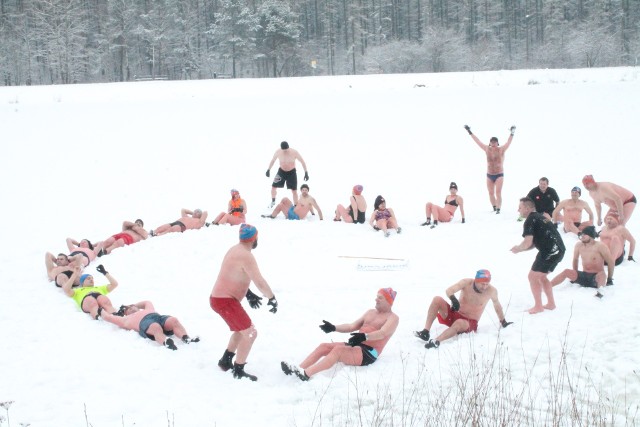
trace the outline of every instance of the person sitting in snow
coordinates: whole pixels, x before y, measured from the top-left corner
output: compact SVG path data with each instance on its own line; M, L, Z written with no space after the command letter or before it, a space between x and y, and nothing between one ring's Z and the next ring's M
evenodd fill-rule
M623 262L625 254L625 242L628 241L630 245L627 261L635 261L633 257L635 249L635 240L630 231L625 226L620 224L618 215L614 213L610 213L605 218L605 225L598 234L600 241L608 247L612 256L615 260L615 266L619 265Z
M315 199L309 194L309 187L306 183L300 186L301 195L296 205L287 198L283 198L270 215L262 215L263 218L269 218L274 219L281 212L288 220L303 220L310 211L314 215L313 209L315 208L318 212L320 220L323 220L323 215L321 210Z
M597 235L596 230L594 226L588 226L579 235L580 241L575 245L573 254L572 269L566 269L551 280L551 285L555 286L561 283L566 279L585 287L597 288L596 296L602 299L604 286L608 286L613 285L614 260L609 249L604 243L596 241ZM582 260L583 271L578 270L578 259ZM605 263L607 266L607 273L604 272Z
M391 310L397 294L392 288L382 288L377 292L375 308L367 311L359 318L351 323L335 325L325 320L319 327L326 333L336 332L345 333L352 333L347 342L334 342L320 344L298 367L285 362L281 362L281 368L286 375L295 374L301 381L307 381L314 375L332 367L338 362L351 366L365 366L374 363L378 358L391 337L397 329L400 317Z
M556 206L552 213L552 221L557 224L561 219L564 223L563 230L567 233L575 233L576 235L586 227L593 225L594 216L593 212L586 201L580 199L581 193L580 187L572 187L571 194L571 198L563 200ZM588 221L582 221L582 212L583 210L587 212L589 219Z
M445 293L452 303L447 303L441 296L434 297L428 309L426 322L423 330L414 332L415 336L427 342L425 348L430 349L439 347L441 342L459 334L477 331L478 323L489 300L493 303L494 308L503 329L513 323L506 321L502 306L499 301L497 289L491 285L491 274L487 269L478 270L474 278L465 278L446 289ZM430 339L430 330L436 317L440 323L449 327L434 339ZM460 301L456 296L456 292L460 292Z
M458 188L456 182L451 182L449 188L450 194L445 197L444 207L440 207L430 202L427 203L425 208L426 212L426 222L422 223L421 226L426 226L430 225L430 228L435 228L439 222L450 222L453 218L456 211L459 206L462 218L462 223L465 223L464 202L462 197L457 194ZM431 221L433 215L433 225Z
M352 194L350 200L349 209L345 208L343 205L339 204L336 209L335 214L334 221L342 221L349 223L364 224L366 221L366 214L367 204L365 198L361 195L364 187L361 185L355 185L352 190Z
M390 235L389 229L395 229L397 234L401 233L401 227L398 226L398 223L393 210L386 207L386 200L380 195L378 195L375 200L374 205L374 210L369 221L370 225L377 231L382 230L386 238Z
M190 338L184 327L176 317L158 314L150 301L144 301L133 304L121 306L118 313L122 313L122 316L115 315L107 312L102 312L101 317L106 321L126 330L133 330L139 333L140 336L153 340L163 345L172 350L178 350L172 338L167 337L175 333L184 343L199 342L199 337Z
M227 212L221 212L214 220L211 224L214 225L228 224L233 225L239 225L246 222L245 220L245 216L247 212L247 208L246 201L240 197L239 191L235 189L231 189L231 199L228 204Z

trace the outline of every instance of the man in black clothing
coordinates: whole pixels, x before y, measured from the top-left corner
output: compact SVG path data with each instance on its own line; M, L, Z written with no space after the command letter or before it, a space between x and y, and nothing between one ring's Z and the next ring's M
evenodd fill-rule
M528 310L530 314L540 313L546 309L552 310L556 308L551 284L547 277L548 273L552 272L563 258L566 249L559 233L552 221L536 211L534 202L528 198L521 198L518 211L522 217L526 219L523 226L523 241L511 249L512 253L517 253L535 248L539 251L528 275L531 289L534 299L534 306ZM547 298L547 304L543 306L541 298L543 290Z
M549 219L551 219L552 214L559 201L559 197L555 189L549 187L549 183L548 178L542 177L539 181L539 185L535 187L527 194L527 198L533 200L535 207L535 211L542 214Z

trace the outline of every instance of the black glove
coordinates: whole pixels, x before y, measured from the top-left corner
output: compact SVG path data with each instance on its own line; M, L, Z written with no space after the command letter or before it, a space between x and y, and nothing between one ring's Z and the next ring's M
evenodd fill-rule
M267 170L266 173L266 177L270 177L270 170Z
M465 221L465 218L462 218L462 222L464 225Z
M629 255L628 257L628 261L631 261L635 262L634 258L632 257L634 256Z
M98 272L104 275L108 274L108 273L105 269L105 267L101 264L97 266L96 269Z
M206 227L209 227L211 223L207 222L205 224Z
M262 297L259 296L254 293L249 289L248 289L246 294L246 298L249 304L252 309L256 309L260 308L261 304Z
M606 286L610 286L614 285L613 280L612 278L608 278L606 284Z
M350 337L347 344L351 346L356 346L360 344L365 341L367 337L365 333L351 333L351 339Z
M304 181L308 181L309 179L308 173L309 172L305 171L304 176Z
M501 321L501 324L504 329L505 328L510 325L514 323L512 322L508 322L507 323L506 318Z
M467 131L471 136L472 132L469 126L467 125L464 126L464 127Z
M278 303L274 295L273 297L268 300L268 305L272 306L272 307L269 311L273 313L277 313Z
M455 295L448 296L451 301L451 310L454 311L454 312L459 310L460 308L460 304L458 300Z
M380 229L380 228L376 226L378 225L374 225L373 228L375 231L379 231Z
M510 134L513 136L515 134L516 126L511 126L510 129Z
M323 320L323 324L318 326L326 333L330 333L335 331L336 329L336 328L332 323L328 322L325 320Z

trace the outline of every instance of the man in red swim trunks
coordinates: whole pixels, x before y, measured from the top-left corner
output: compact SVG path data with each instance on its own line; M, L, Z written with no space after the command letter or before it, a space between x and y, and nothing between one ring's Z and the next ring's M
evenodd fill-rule
M148 232L143 228L144 224L141 219L137 219L134 223L128 221L124 221L122 227L122 232L114 235L102 242L103 249L99 255L110 254L112 250L144 240L148 238Z
M606 216L612 213L617 214L621 225L626 225L632 214L637 203L635 195L629 190L616 184L609 182L596 182L592 175L587 175L582 179L583 184L588 191L594 202L597 218L597 225L602 227L602 202L609 207L609 211L604 215Z
M256 228L248 224L241 224L239 231L239 243L230 248L222 261L220 271L210 296L210 305L213 310L220 315L227 324L232 332L227 348L217 365L224 371L232 369L234 378L239 379L246 377L253 381L257 380L256 376L246 373L244 369L248 355L257 336L257 331L240 302L245 296L252 308L260 308L262 298L250 291L249 286L252 281L264 295L268 297L268 304L272 307L269 311L273 313L277 313L278 303L266 280L262 277L255 258L251 251L257 247L258 241L258 233ZM235 362L231 359L236 356Z
M491 285L491 275L489 271L484 269L477 272L475 278L465 278L446 289L445 293L451 301L451 306L440 296L434 297L428 309L427 319L423 330L414 332L417 337L428 342L424 345L427 349L439 347L440 343L445 340L462 333L476 332L479 320L489 300L493 302L494 308L503 328L513 323L506 321L502 307L499 301L497 289ZM430 329L437 316L439 323L450 326L434 340L430 340ZM460 301L454 294L460 290Z

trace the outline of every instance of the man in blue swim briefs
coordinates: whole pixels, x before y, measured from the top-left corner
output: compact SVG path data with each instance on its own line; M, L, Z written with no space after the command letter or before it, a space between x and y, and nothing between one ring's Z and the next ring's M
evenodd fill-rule
M288 198L283 198L281 202L277 205L271 215L262 215L263 218L269 218L274 219L281 212L288 220L297 220L304 219L310 211L314 216L315 214L313 210L314 208L318 211L319 219L323 221L323 214L315 199L309 194L309 187L307 184L303 184L300 188L301 194L297 204L292 203Z

